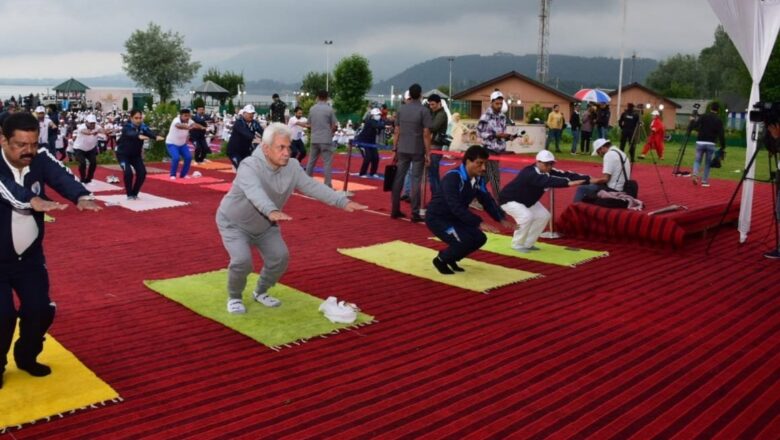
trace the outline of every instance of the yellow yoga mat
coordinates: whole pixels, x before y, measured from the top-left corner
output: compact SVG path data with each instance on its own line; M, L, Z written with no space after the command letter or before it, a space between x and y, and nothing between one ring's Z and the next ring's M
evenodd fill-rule
M51 336L47 335L44 350L37 360L53 369L51 375L44 377L33 377L23 371L17 370L11 355L4 376L4 384L0 392L0 432L78 409L83 409L107 402L121 400L116 391L98 377Z
M539 274L504 267L467 258L462 260L459 265L464 268L465 272L452 275L444 275L438 272L432 264L432 259L438 255L436 250L401 241L393 241L371 246L337 250L342 254L386 268L410 275L477 292L485 293L489 290L539 277Z
M200 164L193 162L191 167L210 170L219 170L232 169L233 167L231 163L225 162L209 161L211 162L204 162Z
M538 242L535 244L540 250L521 253L511 248L511 236L490 233L486 233L487 237L487 242L480 250L507 256L561 266L573 267L596 259L609 256L609 253L605 251L596 251L584 249L560 246L547 243ZM434 236L432 240L438 240Z
M268 308L254 301L251 295L257 279L257 274L250 274L244 296L247 313L242 315L234 315L227 312L226 307L227 296L226 291L227 273L223 270L169 279L144 281L147 287L200 315L220 323L275 350L305 341L315 337L333 334L350 327L358 327L375 322L374 317L360 312L356 321L352 324L335 324L326 319L318 309L324 300L284 285L276 284L268 293L281 300L282 306L274 308Z

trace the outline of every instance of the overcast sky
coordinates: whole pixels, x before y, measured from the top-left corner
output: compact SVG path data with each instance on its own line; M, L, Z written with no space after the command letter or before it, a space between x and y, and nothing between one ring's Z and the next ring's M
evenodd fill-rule
M244 72L247 80L266 78L295 83L308 71L325 69L326 58L325 39L335 42L330 50L330 67L341 57L358 52L369 59L375 80L386 79L412 65L439 56L510 52L518 55L537 52L539 0L435 0L431 1L409 0L378 1L352 0L234 0L228 1L118 0L0 0L3 42L0 46L0 78L89 77L122 73L121 55L125 42L134 29L143 28L151 21L183 35L194 56L205 68L212 65ZM694 53L711 44L718 21L706 0L628 0L626 57L636 50L637 56L661 59L679 52ZM552 0L550 27L550 54L618 57L620 52L621 5L620 0Z

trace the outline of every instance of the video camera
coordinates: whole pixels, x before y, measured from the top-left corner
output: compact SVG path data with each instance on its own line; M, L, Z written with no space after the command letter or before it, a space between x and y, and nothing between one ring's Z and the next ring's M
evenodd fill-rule
M749 119L751 122L758 123L762 122L768 125L774 124L780 122L780 102L757 102L753 105L753 109L749 113Z
M693 107L692 113L692 117L697 117L699 114L699 110L701 106L701 104L699 103L695 103L691 106Z

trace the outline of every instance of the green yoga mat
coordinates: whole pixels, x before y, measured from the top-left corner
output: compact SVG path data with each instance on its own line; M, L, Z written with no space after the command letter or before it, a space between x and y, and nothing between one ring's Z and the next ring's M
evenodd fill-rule
M335 324L326 319L318 309L323 300L279 283L268 292L281 300L282 306L275 308L268 308L254 301L250 295L257 279L257 274L250 275L244 297L247 313L242 315L229 314L226 309L226 285L227 271L218 271L162 280L146 280L145 285L156 292L183 305L198 314L220 323L275 350L305 341L318 336L323 337L347 328L354 328L376 322L373 317L360 312L354 324Z
M550 264L562 266L573 267L597 259L609 256L609 253L605 251L598 251L560 246L547 243L537 242L535 245L541 250L522 253L511 248L511 236L490 233L486 233L487 237L487 241L481 250L502 255ZM431 239L439 241L438 238L432 237Z
M393 241L372 246L337 250L342 254L378 265L378 266L406 274L473 291L485 293L490 290L507 285L539 277L539 274L504 267L466 258L459 263L467 272L445 275L438 272L432 264L433 258L437 256L438 252L432 249L401 241Z

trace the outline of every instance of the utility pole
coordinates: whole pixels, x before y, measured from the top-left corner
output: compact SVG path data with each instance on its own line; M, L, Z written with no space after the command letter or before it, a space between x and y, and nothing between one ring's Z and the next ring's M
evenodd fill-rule
M540 0L539 29L539 40L537 66L536 76L538 81L546 84L549 72L549 22L550 4L551 0Z
M636 59L636 51L634 51L632 55L632 64L630 74L630 79L629 84L633 84L634 80L633 81L634 70Z
M324 43L326 47L326 67L325 71L326 75L326 92L329 92L329 52L330 46L334 45L332 40L325 40Z
M449 98L451 99L453 94L452 83L452 64L454 60L454 57L450 57L448 58L449 64L449 91L448 89Z

